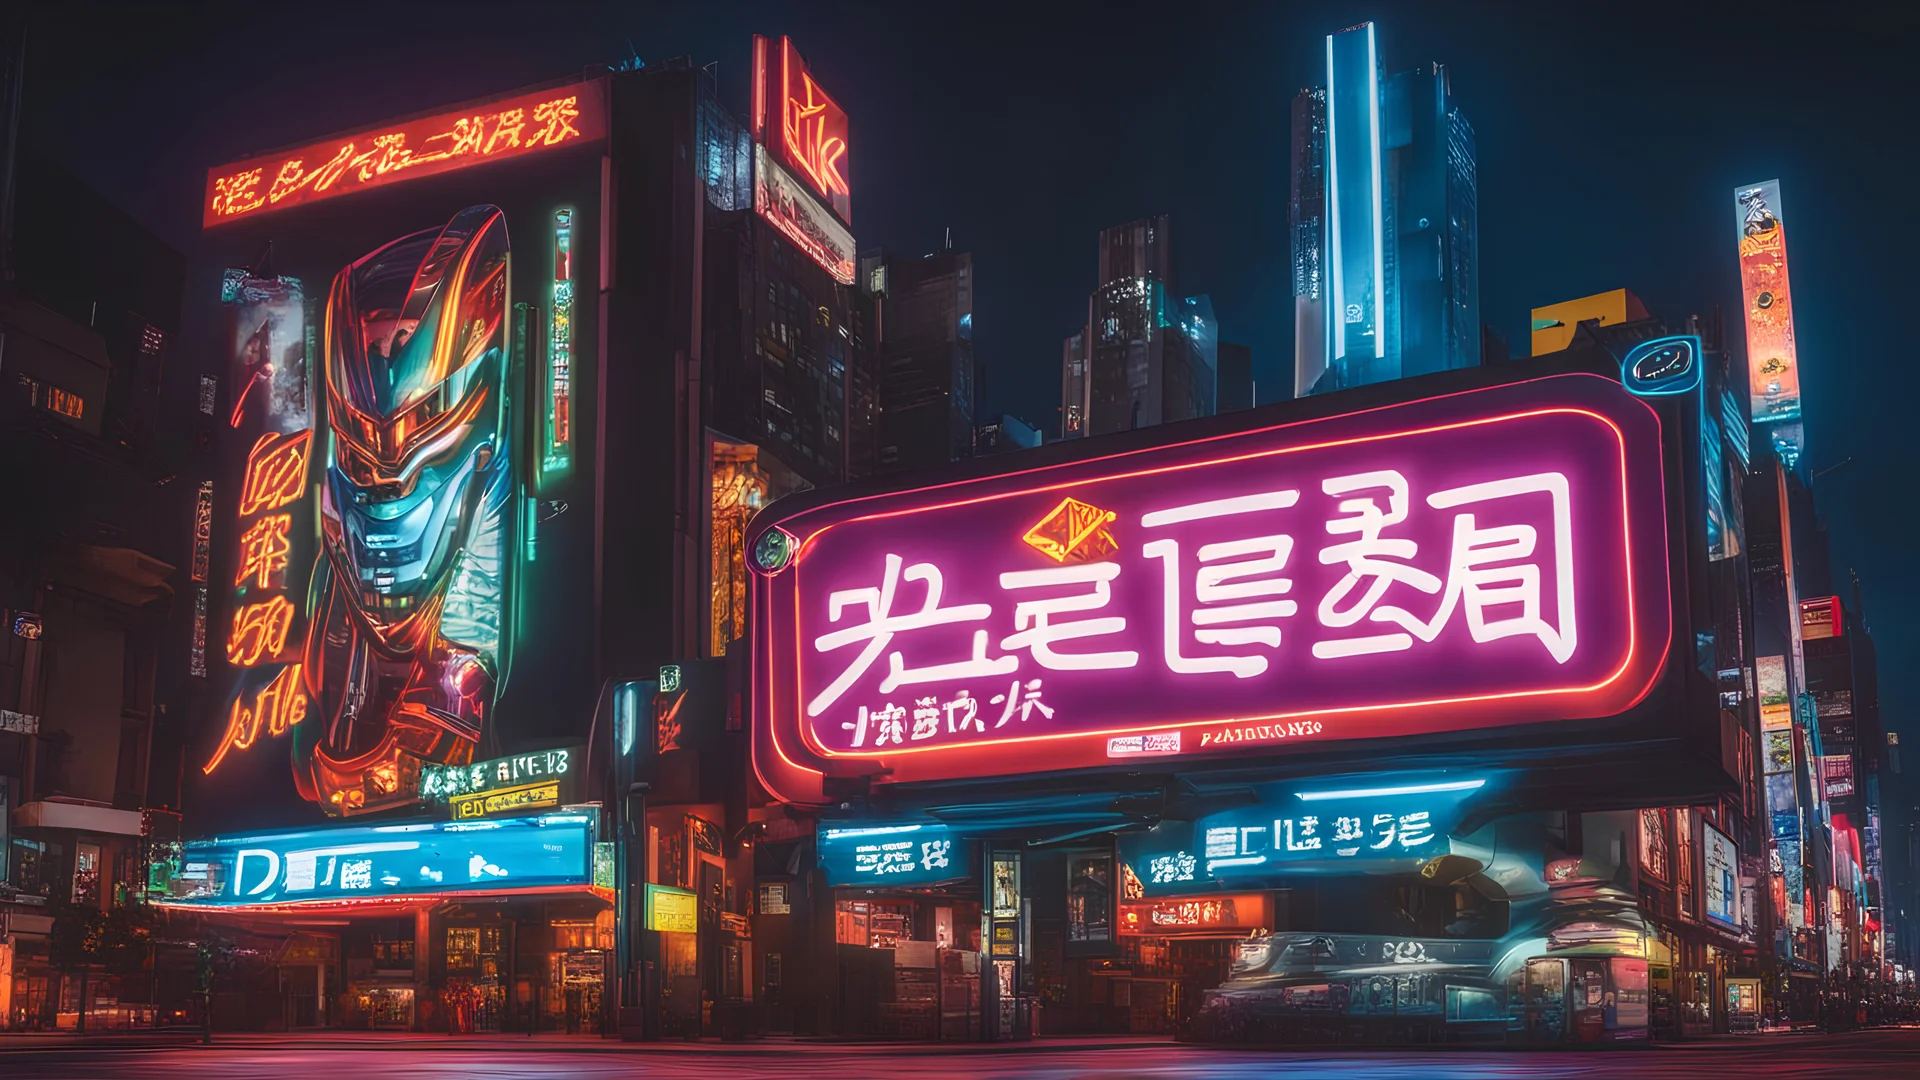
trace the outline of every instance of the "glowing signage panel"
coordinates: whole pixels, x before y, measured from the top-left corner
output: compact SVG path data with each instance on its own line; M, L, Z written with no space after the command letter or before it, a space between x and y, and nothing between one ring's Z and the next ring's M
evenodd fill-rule
M1792 706L1787 685L1785 656L1758 657L1755 662L1757 688L1763 731L1788 730L1792 724Z
M1262 894L1247 894L1188 899L1149 901L1121 901L1118 933L1131 936L1174 936L1228 932L1247 932L1272 929L1270 896Z
M1750 373L1750 414L1755 423L1794 420L1801 415L1799 378L1779 181L1773 180L1736 190L1736 221Z
M754 41L755 87L755 134L777 151L780 161L825 199L842 222L851 223L848 151L849 124L846 112L818 85L790 38L782 37L776 46L757 34Z
M698 899L696 894L688 890L648 883L645 887L644 904L646 929L660 932L695 933L698 929Z
M822 829L816 839L819 862L831 886L919 886L964 879L971 875L970 845L957 839L949 827L931 823L844 829Z
M1802 640L1825 639L1844 636L1842 610L1839 597L1832 596L1802 600L1799 604L1799 613Z
M227 907L399 900L407 897L475 893L489 894L590 886L595 817L588 813L561 813L469 823L442 821L324 828L223 836L188 842L184 847L181 873L158 903L182 906Z
M576 748L558 748L463 765L429 765L421 767L419 780L421 797L429 802L446 803L455 796L490 793L538 782L550 782L571 773Z
M763 779L887 768L895 782L1106 764L1133 734L1183 733L1154 747L1186 756L1270 752L1299 743L1398 736L1618 714L1644 697L1664 662L1671 622L1658 418L1611 380L1572 375L911 491L832 502L831 494L794 498L756 520L758 534L790 534L799 554L773 571L757 566L756 758Z
M1246 886L1290 874L1328 872L1393 872L1413 869L1449 851L1448 836L1461 819L1465 802L1483 788L1485 781L1479 778L1308 791L1266 791L1256 804L1204 816L1185 829L1168 822L1148 831L1121 835L1119 849L1138 880L1144 896L1192 893L1218 887Z
M208 172L202 226L214 225L391 183L600 139L605 133L605 109L599 84L575 84L398 123L220 166Z
M852 284L855 272L854 238L848 229L831 215L791 174L768 155L764 147L756 145L754 163L755 211L842 284Z
M488 793L456 797L449 802L450 816L455 820L464 820L559 806L563 803L560 781L555 780L505 789Z

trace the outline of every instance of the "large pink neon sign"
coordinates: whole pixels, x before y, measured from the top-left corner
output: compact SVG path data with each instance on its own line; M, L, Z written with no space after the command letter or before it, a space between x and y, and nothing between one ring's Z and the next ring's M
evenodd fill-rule
M1663 665L1671 627L1659 420L1617 384L1595 376L1569 375L931 488L810 506L756 525L792 536L792 563L756 579L755 761L769 787L805 802L823 775L882 774L895 781L1048 771L1172 755L1265 753L1303 742L1380 738L1619 714L1645 697Z

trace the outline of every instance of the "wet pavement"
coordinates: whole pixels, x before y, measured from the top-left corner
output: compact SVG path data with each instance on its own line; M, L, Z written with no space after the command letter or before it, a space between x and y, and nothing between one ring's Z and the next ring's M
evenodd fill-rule
M1247 1050L1177 1045L1149 1040L1044 1040L1010 1047L857 1045L768 1041L745 1044L631 1044L589 1039L367 1035L217 1036L210 1047L178 1039L159 1046L151 1039L51 1040L0 1036L0 1076L8 1080L133 1078L144 1080L247 1080L290 1077L415 1080L652 1077L668 1080L828 1077L833 1080L1043 1077L1049 1080L1119 1080L1123 1078L1318 1078L1453 1080L1484 1077L1536 1080L1609 1077L1691 1080L1710 1077L1920 1077L1920 1027L1827 1035L1767 1035L1598 1052L1424 1049L1420 1048Z

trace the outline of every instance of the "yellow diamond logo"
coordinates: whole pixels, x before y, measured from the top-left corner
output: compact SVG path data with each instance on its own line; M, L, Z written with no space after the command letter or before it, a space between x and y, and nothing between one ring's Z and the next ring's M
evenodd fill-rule
M1117 514L1070 497L1062 501L1024 535L1023 540L1059 563L1071 558L1080 561L1091 561L1107 557L1116 551L1117 545L1107 527L1116 520Z

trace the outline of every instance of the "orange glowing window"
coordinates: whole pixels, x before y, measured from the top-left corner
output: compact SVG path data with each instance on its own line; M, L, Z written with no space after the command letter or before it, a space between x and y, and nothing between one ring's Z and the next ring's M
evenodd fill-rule
M600 84L575 84L398 124L214 168L208 175L203 225L210 226L252 214L284 208L411 177L426 176L535 151L598 139L604 134L605 112Z
M293 605L283 596L275 596L265 602L243 606L235 612L227 649L228 662L241 667L253 667L280 654L284 649L295 612Z
M283 583L283 575L289 561L291 514L281 513L262 517L241 536L239 567L235 580L236 587L251 582L259 589L279 588Z
M53 386L46 386L43 401L44 405L48 410L76 420L81 419L84 409L84 401L79 395Z
M290 435L264 434L250 452L240 499L239 516L244 517L260 511L278 509L300 498L304 492L308 454L311 443L311 430L304 430Z
M203 773L211 774L231 750L246 750L255 742L264 727L269 736L278 737L305 718L309 702L301 676L302 664L290 664L254 695L252 707L248 708L244 693L232 703L228 726L213 756L203 768Z

